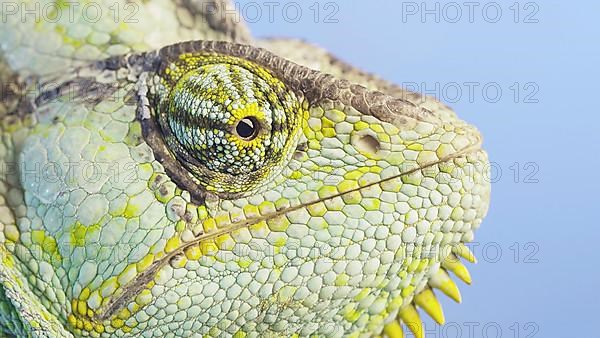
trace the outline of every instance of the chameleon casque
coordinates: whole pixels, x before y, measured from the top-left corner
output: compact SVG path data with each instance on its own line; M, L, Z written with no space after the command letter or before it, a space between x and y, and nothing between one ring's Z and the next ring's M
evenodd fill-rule
M444 319L437 297L441 292L460 302L460 294L449 274L470 284L470 275L460 260L475 261L467 247L487 210L489 202L488 160L478 131L437 100L412 93L340 61L323 50L297 40L252 38L246 27L225 3L183 0L118 1L102 0L93 3L105 12L95 23L81 13L87 3L56 1L2 3L0 78L3 84L0 111L0 284L0 330L6 336L67 337L332 336L403 336L406 329L423 338L420 310L442 323ZM135 5L135 22L116 21L108 12L116 6ZM41 19L23 12L37 7L45 11ZM74 11L74 20L60 11Z

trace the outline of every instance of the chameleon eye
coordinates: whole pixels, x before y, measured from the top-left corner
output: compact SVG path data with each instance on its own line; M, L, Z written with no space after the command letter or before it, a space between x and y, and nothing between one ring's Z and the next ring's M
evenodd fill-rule
M254 139L257 135L260 129L258 122L254 117L245 117L238 122L235 129L238 136L243 139L247 141Z
M183 54L162 69L156 86L157 110L155 115L162 138L170 154L170 161L167 165L189 191L210 191L224 197L235 197L254 190L271 181L282 169L293 154L299 135L302 112L301 104L293 91L264 67L241 58L216 54ZM182 167L189 172L191 176L181 172ZM190 176L194 183L189 185Z

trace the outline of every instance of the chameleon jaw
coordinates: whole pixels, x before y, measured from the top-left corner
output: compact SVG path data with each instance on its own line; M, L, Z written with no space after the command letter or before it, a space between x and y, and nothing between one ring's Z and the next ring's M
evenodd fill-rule
M119 293L109 299L107 303L95 313L94 318L99 321L107 320L114 316L144 289L154 278L159 271L174 258L184 254L186 249L200 245L204 242L229 234L239 229L246 228L265 220L280 217L290 212L301 209L375 185L379 185L388 181L400 179L402 177L438 164L450 161L455 158L474 152L480 151L480 144L475 144L437 161L404 171L397 175L358 188L333 195L308 203L301 204L273 212L273 213L259 217L249 218L227 225L214 232L204 233L193 239L168 252L161 259L154 261L151 265L122 287ZM467 284L471 284L471 278L467 269L454 254L450 253L442 263L442 267L429 281L429 286L440 290L454 300L460 303L461 297L457 287L444 271L450 271ZM428 287L420 292L407 307L399 312L399 319L406 324L409 328L422 331L422 324L412 325L416 323L421 323L414 306L416 305L421 308L440 324L444 322L441 306ZM462 244L451 248L453 252L470 261L475 263L475 257L466 246Z

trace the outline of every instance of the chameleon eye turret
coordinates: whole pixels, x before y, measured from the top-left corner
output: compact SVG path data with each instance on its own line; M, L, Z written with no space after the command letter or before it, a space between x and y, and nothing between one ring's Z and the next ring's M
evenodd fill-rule
M200 188L216 193L237 194L244 193L264 184L280 171L284 163L289 159L290 149L296 145L302 113L301 105L293 91L288 88L268 70L258 65L240 58L210 54L184 54L164 67L159 85L157 119L166 145L178 161L192 174Z

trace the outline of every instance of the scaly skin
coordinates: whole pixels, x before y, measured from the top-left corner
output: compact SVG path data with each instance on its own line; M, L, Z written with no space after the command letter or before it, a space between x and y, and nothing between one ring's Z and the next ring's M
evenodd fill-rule
M139 4L138 25L107 20L99 24L22 20L9 16L1 31L0 77L4 83L0 113L0 231L0 332L17 336L67 337L72 336L185 337L208 336L403 336L402 322L419 337L424 336L416 305L441 323L444 319L432 287L459 301L461 297L446 270L470 284L470 276L458 257L475 260L463 243L471 241L488 208L490 186L486 179L488 162L477 131L436 100L411 93L341 62L322 50L294 40L252 40L243 24L217 10L207 14L201 1L151 0ZM224 41L198 41L172 45L187 39ZM115 3L107 0L102 9Z

